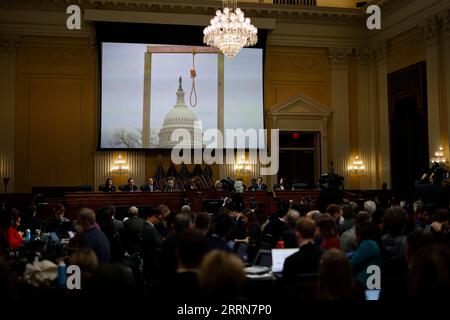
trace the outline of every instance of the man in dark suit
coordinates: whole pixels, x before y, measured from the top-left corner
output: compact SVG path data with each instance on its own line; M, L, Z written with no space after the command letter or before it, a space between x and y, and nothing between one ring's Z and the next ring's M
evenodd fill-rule
M167 280L165 296L175 302L190 301L199 300L202 294L198 283L198 271L203 258L206 252L206 242L202 232L196 229L192 230L192 229L184 232L177 240L176 248L177 270L175 274Z
M143 217L145 222L143 225L141 234L142 238L142 247L144 276L147 286L150 290L158 283L159 279L160 263L159 264L160 258L162 239L158 231L156 230L155 225L159 222L160 216L159 209L151 208L144 212Z
M179 237L187 230L192 229L193 225L192 215L186 212L182 212L177 214L174 219L173 223L174 227L174 231L168 234L164 240L162 244L161 253L161 262L162 266L161 269L163 277L167 279L173 276L177 270L176 249Z
M175 179L173 177L169 177L167 180L167 182L164 188L164 192L174 192L181 191L179 187L175 184Z
M296 227L297 239L300 247L299 251L287 258L285 261L283 269L283 279L288 279L297 275L318 273L320 260L323 252L323 250L314 244L314 240L316 225L313 220L306 218L300 218Z
M134 180L133 178L129 178L128 181L128 183L123 189L124 192L134 192L138 190L137 186L135 185L134 184Z
M147 184L141 186L141 191L147 192L151 192L160 191L158 187L154 184L154 182L153 178L149 177L148 180Z
M263 181L262 177L258 177L255 185L254 186L254 191L267 191L267 185L263 183Z
M72 225L69 219L65 217L65 207L61 204L57 204L53 209L53 215L45 223L44 227L46 232L56 232L60 238L67 236L67 232L72 230Z
M227 244L227 239L231 232L234 225L233 220L227 213L221 213L214 219L213 226L213 233L205 238L207 245L207 251L217 250L221 250L229 252L232 252L232 248Z
M82 230L79 245L83 247L91 249L95 252L100 263L105 263L110 261L110 247L108 239L104 233L100 230L96 224L96 220L95 213L90 209L84 208L79 211L76 223Z
M145 222L145 221L138 216L138 208L132 206L128 210L129 219L124 222L124 229L123 233L125 246L126 250L131 254L138 252L142 249L142 232Z

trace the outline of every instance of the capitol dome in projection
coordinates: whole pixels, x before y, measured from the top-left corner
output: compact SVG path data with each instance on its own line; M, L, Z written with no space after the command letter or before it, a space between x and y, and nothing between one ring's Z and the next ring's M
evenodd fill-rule
M194 124L197 119L197 117L188 107L185 103L185 93L182 87L182 79L180 76L179 81L179 87L177 93L177 101L173 108L169 111L164 120L163 125L159 132L159 148L171 148L175 146L186 147L202 148L203 146L202 142L193 141L195 131L199 132L200 128ZM171 137L174 130L178 129L184 129L188 131L190 135L191 142L187 141L184 143L180 141L172 141Z

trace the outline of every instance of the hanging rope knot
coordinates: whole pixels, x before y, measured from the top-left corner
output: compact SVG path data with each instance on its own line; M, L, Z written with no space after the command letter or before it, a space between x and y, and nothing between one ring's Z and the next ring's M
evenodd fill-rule
M197 75L195 67L195 54L196 56L195 48L193 49L192 64L192 68L190 71L190 73L192 81L192 86L190 94L190 104L192 108L196 107L198 101L195 83L195 79Z

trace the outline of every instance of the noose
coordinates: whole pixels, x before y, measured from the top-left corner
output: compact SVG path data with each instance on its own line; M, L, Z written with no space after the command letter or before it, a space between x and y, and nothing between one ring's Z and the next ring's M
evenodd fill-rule
M195 79L197 75L196 73L195 64L195 53L196 55L195 49L193 49L192 62L192 68L190 71L190 73L192 81L192 86L190 94L190 106L194 108L195 107L196 107L198 101L195 83Z

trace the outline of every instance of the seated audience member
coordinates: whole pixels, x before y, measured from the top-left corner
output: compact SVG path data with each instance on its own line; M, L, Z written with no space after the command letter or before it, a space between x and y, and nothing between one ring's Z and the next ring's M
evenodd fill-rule
M170 208L166 205L158 205L158 209L160 213L160 218L159 222L155 225L155 227L158 231L163 239L164 238L165 238L170 231L172 231L172 226L170 221L169 220L171 213Z
M416 182L415 186L417 191L417 195L423 202L424 206L428 206L432 205L441 208L448 207L449 201L449 191L442 185L443 179L442 170L437 169L429 176L425 173L420 180Z
M444 244L450 245L449 241L450 241L449 215L449 213L447 209L438 209L434 214L432 218L432 221L430 230L435 236L438 241Z
M371 222L372 222L377 225L377 226L380 231L383 230L383 218L385 214L385 210L383 209L376 209L373 214L372 212L371 218Z
M353 272L355 276L357 281L366 289L367 280L369 276L366 269L370 266L379 266L381 269L382 259L380 249L378 244L373 238L373 233L374 225L370 222L365 222L361 223L356 223L356 234L358 246L354 252L350 260Z
M250 184L248 188L248 191L256 191L256 186L257 180L254 178L252 178L250 182Z
M316 210L313 210L306 213L308 214L304 215L306 216L304 217L312 220L316 222L318 218L322 215L320 211Z
M281 236L281 233L285 230L285 226L281 227L279 225L279 220L274 219L270 220L264 203L258 203L254 211L257 219L260 226L261 232L261 243L274 247L278 241Z
M223 191L223 188L221 180L216 180L214 186L214 191Z
M283 268L283 279L288 279L297 275L318 273L320 259L323 253L322 249L314 244L314 240L316 225L313 220L306 218L300 218L296 227L296 232L298 243L300 250L286 259Z
M319 278L317 296L317 300L333 300L360 301L364 300L364 295L362 291L357 289L353 281L353 276L350 264L346 255L342 253L338 250L333 248L324 253L321 258L319 270Z
M122 190L124 192L135 192L139 189L138 188L134 183L134 179L133 178L129 178L127 182L127 185L124 186Z
M416 255L413 261L408 277L408 298L414 301L429 301L435 303L441 302L446 303L450 300L450 250L447 246L435 245L435 246L422 248Z
M356 225L362 223L367 222L367 223L371 221L371 218L369 213L364 211L360 211L356 216L355 221L355 225L351 228L343 233L340 238L340 248L342 252L346 253L350 253L354 251L356 249L357 245L356 229Z
M422 215L416 225L416 229L421 229L427 231L431 231L431 225L433 221L432 217L433 219L434 214L437 210L436 206L432 205L424 207Z
M374 201L370 200L369 200L365 202L364 203L364 210L368 212L372 215L376 210L377 209L376 204Z
M181 207L181 212L190 213L192 212L192 207L191 209L190 205L186 205L186 204Z
M189 180L189 184L187 188L187 190L196 190L201 189L198 183L196 178L192 178L190 179Z
M174 218L173 224L175 229L166 237L162 243L161 250L161 266L162 276L166 278L171 277L176 271L177 267L176 252L176 248L179 237L185 232L193 228L192 215L187 213L178 213Z
M382 283L381 287L380 300L385 301L405 301L408 297L407 289L408 275L409 271L413 267L413 262L417 254L422 248L429 247L436 243L435 237L430 233L419 229L412 232L408 235L406 243L405 262L408 271L402 274L394 276L385 280L382 277Z
M125 247L129 254L134 254L140 252L142 248L142 232L145 222L143 219L138 216L139 212L138 208L133 206L128 209L128 213L129 219L124 222L124 226L123 239Z
M194 223L195 227L196 230L201 233L204 237L209 233L211 225L211 218L208 213L202 212L201 212L196 215Z
M342 206L342 216L344 220L343 223L338 226L338 231L339 235L341 235L346 231L352 228L355 224L355 219L353 206L347 204Z
M263 183L263 181L262 177L258 177L256 181L256 184L254 186L254 191L267 191L267 185Z
M99 262L96 253L92 249L86 248L78 248L70 255L69 260L69 265L76 265L80 268L81 272L81 281L83 292L89 296L93 295L93 283L94 279L99 267ZM79 290L73 290L73 293L77 294Z
M181 235L177 241L176 250L177 269L175 275L168 280L167 289L167 296L176 301L191 301L196 300L200 301L201 297L201 293L198 282L198 276L200 265L206 252L206 243L203 234L198 230L188 230Z
M329 214L323 214L317 221L317 225L321 242L320 247L326 250L332 248L339 249L340 247L340 242L337 236L337 231L335 219Z
M287 230L282 234L281 239L284 243L284 248L297 248L298 246L297 238L296 233L296 227L297 223L300 218L300 214L297 210L289 209L285 217Z
M273 186L273 190L276 191L281 191L290 190L290 186L286 183L286 179L282 177L281 179L280 177L279 183L278 183Z
M18 210L16 209L12 209L11 216L11 222L9 227L7 231L8 237L9 249L12 250L16 250L22 246L23 241L22 232L18 231L18 229L21 224L21 216Z
M78 213L77 219L76 223L81 232L79 244L81 248L88 248L92 249L95 253L100 263L104 263L110 261L110 245L105 233L100 230L99 229L96 224L96 216L94 212L90 209L86 208L82 208Z
M262 235L261 233L261 229L256 216L253 210L251 209L245 209L242 213L244 225L245 227L245 238L249 244L251 244L255 246L255 247L258 246L261 240Z
M158 276L160 272L160 256L162 241L163 241L155 226L159 221L160 214L159 210L152 208L148 210L144 211L143 218L145 222L141 233L142 243L143 268L145 281L148 289L152 290L158 282L159 280Z
M175 184L175 179L173 177L169 177L167 180L166 184L164 188L164 192L176 192L181 191L181 188Z
M332 217L333 217L336 223L336 225L338 225L340 224L340 220L342 216L342 210L340 206L336 204L331 204L327 206L325 214L326 213L327 213Z
M32 236L36 235L36 230L42 230L42 229L44 225L42 220L36 217L37 213L36 208L35 206L30 206L29 208L28 206L26 213L23 217L22 221L21 222L20 231L25 232L27 228L28 229L30 230Z
M232 252L232 248L228 244L228 237L231 233L233 226L233 221L231 217L227 214L220 214L216 216L213 222L213 230L212 234L206 237L207 246L207 250L210 251L218 249L219 250L223 250L228 252Z
M381 239L382 246L381 247L381 251L383 259L383 275L386 277L397 275L406 271L406 267L404 258L406 247L406 237L404 233L408 216L406 212L403 208L397 206L388 209L383 217L383 228L385 233Z
M232 230L230 235L230 239L245 239L246 237L246 230L245 225L244 218L240 211L238 210L242 207L237 202L225 200L224 203L225 207L227 210L227 214L229 214L233 221L233 225Z
M110 206L106 208L106 212L110 215L113 221L114 229L115 232L122 236L124 229L124 225L123 221L121 221L115 218L116 210L117 209L113 206Z
M104 192L115 192L116 190L115 185L114 187L113 182L111 178L107 178L109 179L106 179L105 184L100 186L99 189L99 191Z
M53 216L52 216L46 221L45 226L45 231L48 232L55 232L61 237L65 237L67 232L71 230L72 228L71 222L68 218L64 217L65 213L65 207L61 204L57 204L53 209Z
M151 192L160 191L160 190L157 185L154 184L154 179L150 177L149 179L148 177L147 183L141 186L141 191L146 192Z
M105 234L108 239L110 246L111 261L119 261L123 258L124 254L124 247L122 242L121 235L116 229L115 226L112 212L111 207L107 207L98 211L96 215L96 221L101 230Z
M231 301L242 300L243 288L246 280L243 265L241 261L234 254L220 250L214 250L205 256L199 270L199 285L204 294L204 296L213 301Z

